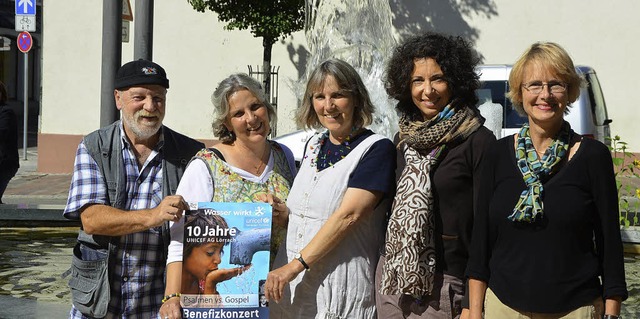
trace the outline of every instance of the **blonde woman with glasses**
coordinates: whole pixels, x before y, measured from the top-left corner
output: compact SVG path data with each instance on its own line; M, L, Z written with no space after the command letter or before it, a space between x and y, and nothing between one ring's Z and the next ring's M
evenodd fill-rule
M481 318L484 306L484 318L619 318L621 302L628 297L624 275L623 254L619 228L617 195L611 156L607 147L600 142L577 135L563 117L577 98L583 82L567 52L556 43L534 43L515 64L509 77L510 89L509 95L517 112L529 118L517 134L500 139L494 146L484 163L478 210L475 217L468 269L471 318Z

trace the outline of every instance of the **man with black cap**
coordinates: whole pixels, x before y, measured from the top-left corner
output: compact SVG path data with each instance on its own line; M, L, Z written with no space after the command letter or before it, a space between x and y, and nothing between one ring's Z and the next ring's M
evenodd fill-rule
M73 258L70 283L73 303L69 318L156 318L163 299L166 252L169 242L168 221L177 220L188 207L181 196L174 194L186 165L194 154L205 146L201 143L175 132L162 124L165 113L166 94L169 84L165 71L160 65L142 59L124 64L116 74L114 95L117 109L121 111L121 120L87 135L80 144L76 153L73 176L64 216L69 219L80 220L82 224Z

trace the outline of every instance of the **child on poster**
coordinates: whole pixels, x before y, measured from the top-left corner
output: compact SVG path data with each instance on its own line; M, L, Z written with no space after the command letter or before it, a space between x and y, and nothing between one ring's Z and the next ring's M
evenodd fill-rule
M211 236L206 232L199 236L195 236L186 240L184 246L182 277L182 290L184 294L205 294L209 295L218 294L217 289L217 284L221 282L229 279L239 274L239 268L223 269L218 268L224 252L224 246L227 246L231 239L228 225L224 217L217 215L205 216L204 211L195 211L195 213L187 217L186 227L193 229L199 228L201 232L207 229L216 229L221 230L219 235L213 234ZM248 269L251 265L247 265L241 270L243 271Z
M260 283L264 281L268 272L270 252L271 206L263 203L199 203L196 209L185 212L181 301L183 312L183 317L188 318L202 312L211 312L211 308L223 308L225 312L233 311L252 312L252 318L268 318L268 308L260 309L259 301Z

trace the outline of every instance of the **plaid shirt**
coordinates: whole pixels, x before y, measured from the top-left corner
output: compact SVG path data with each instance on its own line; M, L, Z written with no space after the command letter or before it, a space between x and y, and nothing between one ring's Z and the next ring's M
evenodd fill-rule
M165 261L162 257L164 249L162 246L161 227L157 227L142 232L121 236L115 257L115 266L112 273L111 284L111 297L106 318L155 318L161 305L161 300L164 293L164 279ZM125 137L121 123L122 153L126 175L126 187L127 197L126 210L141 210L155 207L162 201L162 156L159 152L163 144L161 140L140 169L128 141ZM80 143L75 157L74 172L64 216L73 219L79 219L80 210L88 204L106 204L107 189L97 164L89 154L84 143ZM69 318L88 318L72 307Z

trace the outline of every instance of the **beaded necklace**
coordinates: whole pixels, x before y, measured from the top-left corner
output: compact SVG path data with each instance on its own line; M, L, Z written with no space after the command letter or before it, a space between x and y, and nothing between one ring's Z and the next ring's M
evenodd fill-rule
M348 155L351 150L351 143L353 136L362 131L354 128L351 133L351 134L346 137L343 142L338 145L334 145L333 143L326 143L329 139L329 130L323 133L319 140L318 149L318 153L316 161L312 160L310 165L316 167L318 171L320 171L326 168L331 167L339 161Z

